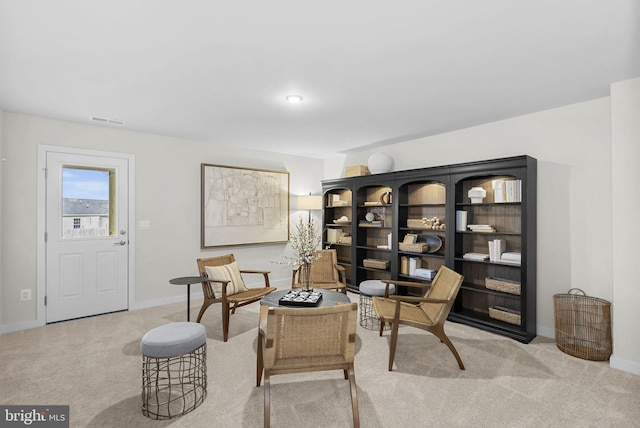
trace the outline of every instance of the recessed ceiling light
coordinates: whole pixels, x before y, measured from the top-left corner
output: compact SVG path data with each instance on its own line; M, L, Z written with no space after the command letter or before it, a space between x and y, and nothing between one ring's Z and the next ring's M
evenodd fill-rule
M298 95L288 95L286 98L286 99L289 103L296 104L302 102L303 99L302 96Z

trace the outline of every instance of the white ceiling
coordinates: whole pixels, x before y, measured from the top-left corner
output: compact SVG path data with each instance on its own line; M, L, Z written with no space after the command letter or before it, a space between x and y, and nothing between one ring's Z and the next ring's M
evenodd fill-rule
M321 158L359 148L409 140L609 95L609 83L640 76L640 0L433 0L329 0L309 2L303 0L235 1L205 0L0 0L0 110L93 124L92 116L125 121L125 125L100 125L277 152ZM287 104L284 96L294 93L305 97L300 105Z

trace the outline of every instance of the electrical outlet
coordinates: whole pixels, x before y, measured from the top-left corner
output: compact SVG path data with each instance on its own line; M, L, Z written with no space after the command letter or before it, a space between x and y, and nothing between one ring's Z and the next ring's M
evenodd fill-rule
M32 290L30 289L23 289L21 290L20 291L20 300L23 301L27 301L31 300L32 296Z

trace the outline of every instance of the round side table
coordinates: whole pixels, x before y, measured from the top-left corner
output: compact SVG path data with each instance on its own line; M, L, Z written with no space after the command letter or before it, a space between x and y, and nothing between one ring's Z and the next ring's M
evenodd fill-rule
M180 277L172 279L168 282L175 285L187 285L187 321L190 321L190 285L210 280L208 277L200 277L190 276L188 277Z

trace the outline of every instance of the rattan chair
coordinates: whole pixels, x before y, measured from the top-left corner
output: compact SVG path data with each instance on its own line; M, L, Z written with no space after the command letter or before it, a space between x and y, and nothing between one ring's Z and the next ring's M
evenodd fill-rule
M313 262L311 266L310 280L313 284L313 288L322 289L328 289L345 293L347 289L345 268L337 263L337 256L335 248L334 249L318 250L317 253L323 254ZM302 287L301 268L297 268L293 270L292 283L292 288L298 288Z
M223 334L224 342L228 341L230 314L233 314L237 308L258 301L262 297L276 290L276 287L270 287L269 276L269 271L253 270L239 270L239 274L259 274L263 275L265 287L248 288L244 287L241 276L239 280L243 284L236 284L242 291L234 294L230 294L231 285L232 281L220 279L210 280L202 283L204 300L196 321L200 322L205 312L209 306L215 303L221 303L223 327ZM212 267L231 266L235 261L234 254L229 254L222 256L196 259L200 275L203 277L209 277L206 267ZM217 296L214 294L213 283L221 283L221 295Z
M264 374L264 427L270 427L270 376L281 374L331 370L343 370L345 379L349 379L354 427L359 427L359 416L354 366L357 313L357 303L311 308L261 307L260 322L258 333L257 368L257 386L259 387Z
M430 332L440 339L453 353L461 370L465 369L461 359L456 349L444 331L444 324L453 305L464 277L453 270L443 266L439 270L431 284L425 284L405 281L387 280L382 280L386 285L385 297L373 297L373 303L377 318L380 320L380 336L382 336L385 322L392 323L388 370L392 371L397 342L399 325L404 324ZM390 284L401 286L428 289L423 297L397 296L389 296L388 289Z

